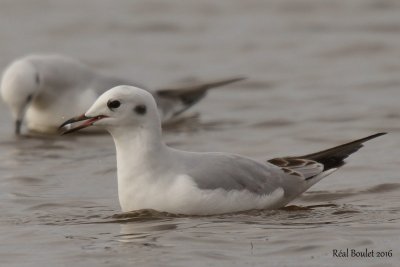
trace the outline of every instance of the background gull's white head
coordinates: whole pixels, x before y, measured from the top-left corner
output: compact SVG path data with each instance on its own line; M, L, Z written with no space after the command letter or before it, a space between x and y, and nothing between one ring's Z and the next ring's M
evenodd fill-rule
M19 135L22 122L24 118L27 108L39 90L40 84L40 78L33 65L25 61L15 61L3 74L1 85L1 95L3 100L10 108L15 124L15 132Z

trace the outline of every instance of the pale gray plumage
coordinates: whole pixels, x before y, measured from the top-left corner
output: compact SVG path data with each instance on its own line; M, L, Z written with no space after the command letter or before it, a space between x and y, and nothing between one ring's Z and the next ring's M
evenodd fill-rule
M209 189L213 190L219 188L227 191L234 190L247 190L257 194L270 193L282 185L282 181L288 177L281 169L271 164L265 164L252 159L237 155L224 153L209 153L181 152L185 163L185 172L192 177L200 189Z
M246 190L257 195L270 194L279 188L282 188L284 192L284 198L282 202L287 203L296 197L314 183L307 182L308 177L317 175L322 173L323 166L315 161L313 165L309 165L305 168L297 168L298 175L288 172L286 172L276 165L266 162L262 162L249 158L238 155L225 153L209 153L183 152L176 152L181 156L182 160L185 164L183 172L188 174L192 178L199 188L212 190L221 189L228 192L234 190Z

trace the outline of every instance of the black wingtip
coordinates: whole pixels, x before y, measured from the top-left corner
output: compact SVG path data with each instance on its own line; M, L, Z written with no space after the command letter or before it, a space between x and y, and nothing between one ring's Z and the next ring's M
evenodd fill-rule
M388 133L386 132L379 132L381 133L377 133L370 136L366 137L362 139L359 140L361 140L365 139L366 140L362 142L364 142L375 138L380 136L385 135Z
M173 98L180 97L189 97L187 96L193 97L201 95L204 95L207 90L216 88L220 87L247 79L247 77L241 76L236 76L229 78L221 79L213 81L197 83L191 85L178 87L167 88L163 88L156 91L157 95L161 97Z
M313 160L322 163L324 166L324 171L334 168L337 168L345 164L344 160L349 156L357 151L362 147L363 147L363 143L370 140L386 134L386 132L380 132L382 133L377 133L345 144L341 145L325 150L315 153L306 155L299 158L303 158Z
M233 83L241 81L247 79L247 77L241 76L236 76L238 77L234 77L220 80L212 82L206 83L203 86L205 90L213 88L215 88L227 85Z

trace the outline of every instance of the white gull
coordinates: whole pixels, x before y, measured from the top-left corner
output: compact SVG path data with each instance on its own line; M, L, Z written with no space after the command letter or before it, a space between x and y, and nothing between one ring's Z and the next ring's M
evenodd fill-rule
M141 89L130 86L117 86L102 94L86 113L65 122L61 127L83 120L81 125L63 133L69 133L93 125L106 129L114 139L117 155L118 191L120 204L123 211L130 211L142 209L151 209L179 214L200 215L218 214L255 209L273 209L283 207L323 178L344 164L344 159L362 147L362 143L386 133L379 133L343 145L319 152L299 157L274 158L268 161L258 161L239 155L224 153L201 153L176 150L165 145L162 141L161 122L155 101L151 94Z
M87 110L94 101L104 92L110 88L119 85L138 85L129 79L123 79L105 75L94 71L80 61L65 56L48 54L50 55L31 55L15 60L4 71L1 83L1 96L9 107L15 122L15 133L19 134L24 117L29 131L44 133L56 133L58 126L67 118ZM232 83L244 79L240 77L233 77L231 78L201 83L180 87L166 88L155 90L145 89L151 93L156 100L161 118L163 123L173 120L183 112L205 96L208 89Z

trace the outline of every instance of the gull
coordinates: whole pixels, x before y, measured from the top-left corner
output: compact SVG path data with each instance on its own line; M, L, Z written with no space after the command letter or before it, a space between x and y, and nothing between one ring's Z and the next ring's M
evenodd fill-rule
M29 55L14 61L4 71L1 83L1 95L4 101L9 107L15 123L15 133L20 135L22 123L25 117L28 130L40 133L56 133L58 127L65 119L86 111L95 100L104 92L114 86L125 84L139 86L135 82L128 80L105 75L94 71L78 60L61 55L53 54L37 55ZM180 87L164 88L157 90L145 89L151 93L158 103L158 109L163 123L170 122L175 119L183 112L196 103L206 95L208 89L221 86L244 79L242 76L224 79Z
M154 98L149 92L132 86L117 86L103 93L86 113L68 120L59 127L82 121L80 125L65 131L64 135L93 125L107 130L112 136L116 145L118 191L120 206L124 212L142 209L150 209L178 214L197 215L207 215L228 213L256 209L276 209L284 206L304 192L313 185L345 164L344 159L362 147L362 143L386 133L379 133L323 151L298 157L285 157L262 161L258 161L244 156L219 152L205 153L181 151L167 146L162 141L161 121Z

